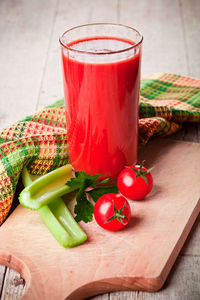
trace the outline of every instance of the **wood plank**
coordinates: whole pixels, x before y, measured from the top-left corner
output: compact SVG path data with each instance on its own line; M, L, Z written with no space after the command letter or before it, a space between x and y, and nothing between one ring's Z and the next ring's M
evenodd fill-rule
M40 87L41 79L43 75L43 69L45 62L49 39L51 32L55 8L57 0L42 1L38 0L30 1L15 1L9 0L7 1L0 1L0 30L1 34L0 45L0 88L1 92L0 99L0 129L1 129L35 111L36 104Z
M59 39L60 35L65 31L70 28L78 25L84 24L89 22L90 10L90 5L91 1L87 0L82 1L66 0L61 0L56 10L56 15L55 15L53 31L51 36L50 45L47 55L44 74L42 81L41 91L40 92L37 105L37 108L43 108L44 106L52 103L63 97L63 85L62 72L61 59Z
M198 0L180 0L180 7L182 23L183 28L184 32L184 39L185 47L187 51L188 67L188 75L193 77L200 78L200 53L199 49L200 41L200 1Z
M162 290L156 293L138 292L119 292L110 294L110 300L131 300L129 299L136 300L167 300L165 299L172 300L200 300L200 271L199 273L200 265L200 257L190 257L184 256L186 257L179 257L174 265L173 270L168 278L164 287Z
M92 23L104 22L117 23L118 21L118 0L96 0L90 2L90 11L89 22Z
M25 283L20 274L15 271L11 269L7 268L6 275L5 273L4 285L2 291L1 300L18 300L23 294L25 290L24 289Z
M158 72L164 72L179 73L184 75L188 75L187 64L187 58L184 43L184 34L181 21L179 4L178 0L167 0L163 1L157 0L146 1L128 0L120 0L120 22L132 26L139 30L144 37L142 64L142 75L145 75Z
M7 267L6 267L2 265L0 265L0 298L1 300L1 296L4 282L5 274Z
M181 140L187 141L200 143L200 124L198 123L184 123L181 130L169 137L172 139Z

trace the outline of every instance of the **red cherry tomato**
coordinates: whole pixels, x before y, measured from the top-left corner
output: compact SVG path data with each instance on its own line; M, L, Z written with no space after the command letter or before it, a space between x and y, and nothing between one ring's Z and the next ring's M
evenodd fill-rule
M99 198L95 204L94 209L94 215L95 219L98 224L98 225L107 230L114 231L119 230L125 227L128 223L130 219L131 215L131 210L130 206L128 202L122 195L114 193L110 193L104 195Z
M118 177L117 181L117 185L119 190L122 195L129 199L134 200L138 200L142 199L152 190L153 184L153 178L150 172L151 170L152 169L147 170L143 165L143 163L140 165L132 165L131 167L127 167L123 170L121 172Z

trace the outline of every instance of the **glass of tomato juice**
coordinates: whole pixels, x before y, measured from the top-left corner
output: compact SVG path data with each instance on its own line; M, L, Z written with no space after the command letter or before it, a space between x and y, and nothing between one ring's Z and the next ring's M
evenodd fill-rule
M65 104L69 158L70 162L76 171L83 171L89 174L101 174L101 178L115 178L124 167L126 165L136 164L137 158L138 124L139 96L141 51L143 38L138 31L130 27L118 24L104 23L97 23L75 27L64 32L60 39L62 56Z

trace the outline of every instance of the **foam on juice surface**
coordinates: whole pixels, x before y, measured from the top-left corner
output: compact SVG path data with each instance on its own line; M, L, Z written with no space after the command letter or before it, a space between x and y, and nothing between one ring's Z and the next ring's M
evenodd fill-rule
M114 51L118 51L126 49L132 46L130 43L121 40L111 39L95 39L91 40L87 40L72 44L73 45L69 47L75 50L84 51L95 53L109 53Z
M130 47L134 45L127 41L109 38L95 38L93 39L83 40L75 42L70 45L70 48L74 50L78 50L77 52L75 51L69 51L67 55L71 58L80 61L87 62L102 63L111 62L115 62L119 60L123 60L133 56L138 53L136 48L129 50L128 50ZM117 51L127 50L128 51L114 53ZM83 52L78 52L78 51L82 51ZM100 55L95 55L95 54L99 54Z

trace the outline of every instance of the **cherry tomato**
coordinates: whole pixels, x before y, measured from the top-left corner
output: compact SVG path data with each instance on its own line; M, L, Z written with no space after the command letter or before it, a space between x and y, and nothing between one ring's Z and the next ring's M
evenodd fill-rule
M103 228L107 230L114 231L119 230L125 227L128 223L130 219L131 215L131 210L130 206L128 202L122 195L114 193L109 193L100 197L97 201L94 206L94 216L97 223Z
M153 184L153 178L150 172L151 170L152 169L147 170L143 165L143 163L140 165L133 165L122 170L118 177L117 181L117 185L119 190L122 195L129 199L134 200L138 200L142 199L152 190Z

